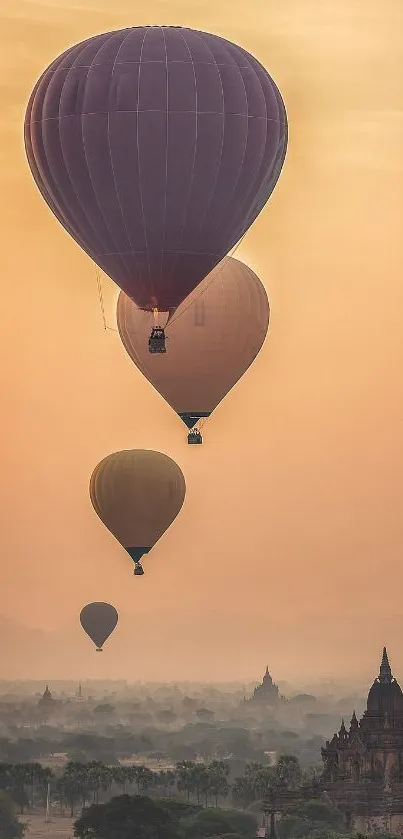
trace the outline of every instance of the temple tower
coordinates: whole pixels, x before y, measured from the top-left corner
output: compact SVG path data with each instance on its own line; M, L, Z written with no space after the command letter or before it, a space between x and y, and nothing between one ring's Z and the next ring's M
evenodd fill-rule
M322 748L323 769L323 784L331 800L348 814L354 829L367 834L376 830L385 830L386 823L390 832L403 833L403 694L400 686L392 674L386 648L383 649L379 673L368 693L367 708L359 722L354 711L348 731L343 720L339 732Z

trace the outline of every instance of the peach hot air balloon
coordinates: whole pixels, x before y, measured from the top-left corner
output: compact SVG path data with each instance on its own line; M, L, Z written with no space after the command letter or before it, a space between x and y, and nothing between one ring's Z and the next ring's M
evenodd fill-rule
M144 571L141 564L141 558L150 551L177 516L184 502L186 489L184 476L178 465L167 455L151 450L124 450L108 455L95 468L90 481L90 498L96 513L104 524L126 550L134 562L136 575L143 575Z
M117 308L118 329L123 344L133 362L190 429L189 443L202 443L201 433L195 424L209 416L249 367L261 348L268 330L270 311L266 291L256 274L247 266L238 260L227 256L209 275L175 312L165 329L170 351L165 355L150 355L147 350L146 341L148 326L147 316L122 292L119 296Z

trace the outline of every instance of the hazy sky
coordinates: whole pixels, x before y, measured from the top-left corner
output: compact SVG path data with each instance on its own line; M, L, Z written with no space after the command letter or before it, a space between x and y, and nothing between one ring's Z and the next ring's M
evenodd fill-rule
M382 645L387 643L397 677L403 675L403 528L402 503L403 441L402 224L403 202L403 8L401 0L159 0L75 0L3 0L0 13L0 234L2 246L0 326L2 417L0 671L2 676L162 678L255 678L268 662L276 678L297 679L317 674L376 674ZM66 47L95 33L135 24L183 24L223 35L245 46L267 67L283 93L289 117L290 141L286 164L274 195L236 253L257 272L268 290L272 316L268 339L257 361L205 426L205 445L190 449L181 422L134 368L114 331L103 331L93 264L54 219L34 185L23 151L22 124L29 93L41 71ZM88 479L97 462L112 450L151 447L173 456L185 473L188 495L181 514L148 559L145 578L134 579L130 560L97 518L88 499ZM87 601L107 599L121 611L121 624L100 657L78 627L78 612ZM113 327L114 287L106 278L104 287L109 323Z

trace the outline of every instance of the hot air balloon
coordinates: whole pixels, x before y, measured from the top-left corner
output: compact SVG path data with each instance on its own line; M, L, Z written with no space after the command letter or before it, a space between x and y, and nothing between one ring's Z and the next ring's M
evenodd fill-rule
M135 565L134 575L143 575L144 571L140 561L143 555L148 553L176 518L183 504L186 490L185 480L181 470L173 460L164 454L149 450L126 450L111 454L102 460L95 469L90 479L90 495L93 506L100 519L130 555Z
M94 602L84 606L80 614L80 622L83 629L96 646L96 651L101 653L103 645L114 630L118 622L118 612L112 605L102 602Z
M263 66L244 49L221 37L187 28L154 26L129 28L92 37L68 49L45 70L31 94L25 118L25 148L33 177L45 201L67 231L104 272L142 309L154 312L156 333L151 334L150 352L165 352L164 331L159 322L159 312L172 312L240 240L270 197L281 172L287 148L287 120L285 107L278 88Z
M191 430L187 442L194 444L202 443L201 433L195 424L202 418L207 418L248 368L260 350L267 333L269 321L269 304L264 287L252 270L238 260L226 257L197 288L177 310L166 329L169 352L166 357L150 356L146 349L145 338L148 328L146 315L124 293L120 292L117 308L118 329L124 347L135 364Z

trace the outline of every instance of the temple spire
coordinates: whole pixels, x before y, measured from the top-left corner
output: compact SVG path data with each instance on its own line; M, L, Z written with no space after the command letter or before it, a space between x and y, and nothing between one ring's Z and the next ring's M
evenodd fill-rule
M383 684L390 684L392 680L392 676L391 669L388 658L386 647L384 647L383 652L379 675L379 681Z
M357 730L359 726L355 710L354 709L350 724L350 732L356 731Z

